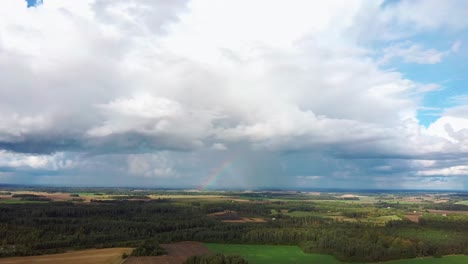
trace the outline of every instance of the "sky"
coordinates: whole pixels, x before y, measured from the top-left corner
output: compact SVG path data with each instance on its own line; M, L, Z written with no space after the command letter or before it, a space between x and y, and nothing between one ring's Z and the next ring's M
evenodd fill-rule
M0 6L0 184L30 184L74 186L194 187L202 189L219 188L308 188L419 189L468 190L468 19L468 0L341 0L319 1L297 0L282 1L258 0L2 0Z

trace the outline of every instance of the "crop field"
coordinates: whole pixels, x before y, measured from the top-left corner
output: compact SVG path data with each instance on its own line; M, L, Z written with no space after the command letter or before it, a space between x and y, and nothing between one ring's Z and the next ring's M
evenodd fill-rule
M238 255L242 256L248 260L250 264L291 264L296 263L304 264L308 263L327 264L335 264L346 263L338 260L332 256L323 254L307 254L301 251L300 247L292 246L257 245L243 245L215 244L207 243L206 245L211 251L231 255ZM392 264L464 264L468 263L468 256L464 255L452 255L450 256L444 256L441 258L434 258L432 257L399 260L384 262L379 263ZM353 262L355 264L359 263Z
M147 256L152 254L133 256L125 260L125 264L166 263L180 264L191 255L215 252L240 255L253 263L343 263L340 261L378 261L414 258L409 260L395 261L390 263L468 263L467 257L456 255L436 259L432 256L467 253L468 206L459 203L464 199L463 194L413 193L322 193L312 195L304 192L250 191L143 190L92 188L48 188L32 189L13 188L0 190L0 212L8 212L0 214L0 233L4 234L0 251L0 263L67 263L66 260L48 260L52 255L20 258L8 258L16 256L26 256L89 248L121 247L130 248L141 247L149 239L156 239L170 254L162 256ZM105 256L78 262L95 261L89 263L113 263ZM309 254L303 252L324 252L328 254ZM114 254L115 259L123 254Z
M468 200L464 201L460 201L455 204L468 205Z
M215 244L209 243L205 245L212 251L230 255L238 255L242 256L252 264L284 264L288 263L292 264L297 263L303 264L304 263L319 263L326 264L343 263L332 257L334 256L318 254L307 254L301 251L300 247L294 246L281 246L259 245L243 245Z
M451 255L449 256L445 256L441 258L434 258L430 257L426 258L422 258L408 259L385 262L383 263L390 264L464 264L468 263L468 256L464 255Z
M62 193L58 192L54 193L43 192L27 191L21 191L19 192L11 192L11 194L7 195L0 195L0 203L9 204L33 203L46 203L49 201L40 201L28 200L22 199L18 197L15 197L15 195L33 195L38 197L47 199L51 201L69 201L74 198L83 198L81 197L73 197L68 193ZM87 201L88 201L92 198L88 198ZM82 199L86 200L85 198Z
M252 264L288 264L298 263L303 264L308 263L331 264L337 264L344 263L329 255L319 254L309 254L303 253L299 247L293 246L248 245L216 244L207 243L204 247L203 244L194 242L184 242L163 245L168 251L168 255L155 257L130 257L123 264L144 264L148 263L155 264L163 263L174 264L182 264L185 259L189 256L210 253L210 251L222 253L230 255L240 255L244 257ZM74 263L87 264L118 264L122 262L122 253L130 254L132 249L128 248L111 248L109 249L102 249L84 250L67 253L25 257L20 257L4 258L0 259L0 264L57 263L70 264ZM391 264L463 264L468 263L468 256L460 255L453 255L440 258L420 258L399 260L384 262L382 263Z
M51 263L70 264L80 263L81 264L118 264L122 262L122 257L123 253L131 254L132 248L109 248L107 249L101 249L83 250L72 252L60 254L43 255L39 256L19 257L4 258L0 259L0 264L38 264L42 263L47 264Z

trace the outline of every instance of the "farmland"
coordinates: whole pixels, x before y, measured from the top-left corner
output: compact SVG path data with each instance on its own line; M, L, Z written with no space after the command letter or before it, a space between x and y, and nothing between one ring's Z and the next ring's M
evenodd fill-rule
M318 254L307 254L301 251L300 247L294 246L280 246L258 245L238 245L216 244L205 244L209 249L215 252L234 255L240 255L244 257L252 264L256 264L295 263L313 263L334 264L343 263L332 257L334 256Z
M148 239L154 239L166 247L182 241L194 241L205 243L212 252L238 253L255 263L269 257L289 263L311 261L323 263L391 261L401 259L409 259L430 261L436 256L468 253L468 206L462 203L467 198L463 194L451 193L395 192L345 192L248 191L150 190L139 190L127 188L45 188L5 188L0 190L0 256L9 257L61 253L89 248L136 248ZM190 253L177 256L172 249L172 255L151 257L130 257L126 262L160 260L182 262ZM196 249L193 253L206 251ZM443 257L447 260L453 257Z
M205 245L212 251L227 254L240 255L246 258L250 264L263 264L306 263L335 264L339 264L344 263L331 256L322 254L306 254L299 249L301 248L294 246L279 246L257 245L239 245L217 244L209 244L211 243ZM384 262L386 264L464 264L468 262L468 256L458 255L454 255L452 256L445 256L442 258L424 258L399 260Z
M38 256L22 257L18 257L6 258L0 259L0 264L12 264L49 263L74 264L76 263L85 264L120 264L122 261L122 255L125 253L129 254L132 250L131 248L112 248L108 249L101 249L83 250L79 251L60 254L55 254Z

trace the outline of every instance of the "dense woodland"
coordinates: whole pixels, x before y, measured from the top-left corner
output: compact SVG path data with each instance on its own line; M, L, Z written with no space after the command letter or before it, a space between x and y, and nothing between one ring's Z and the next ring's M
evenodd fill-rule
M157 243L164 243L191 240L205 242L298 245L306 252L331 254L341 260L350 261L376 261L427 256L439 256L449 254L468 254L468 222L466 216L443 216L424 215L418 223L407 221L391 221L384 225L377 225L359 221L363 217L370 215L378 216L399 206L404 207L409 205L393 205L392 209L387 209L385 202L372 207L357 204L352 206L339 202L324 203L304 202L287 203L279 201L239 203L232 201L212 201L184 202L165 199L131 201L120 199L108 201L95 200L90 203L56 202L13 204L0 204L0 256L21 256L61 252L71 248L109 247L126 246L141 248L136 254L162 254ZM265 223L225 223L207 214L231 209L241 216L263 217L269 220ZM280 214L284 208L306 212L319 212L341 211L343 215L357 219L357 222L345 222L318 216L292 217ZM273 221L271 213L273 209L278 212Z
M185 264L248 264L248 261L247 261L240 256L228 256L220 254L213 254L215 255L211 255L193 256L188 258L184 263Z
M131 255L134 256L157 256L167 254L166 250L162 247L160 246L158 241L154 239L148 239L143 242L143 243L133 250Z

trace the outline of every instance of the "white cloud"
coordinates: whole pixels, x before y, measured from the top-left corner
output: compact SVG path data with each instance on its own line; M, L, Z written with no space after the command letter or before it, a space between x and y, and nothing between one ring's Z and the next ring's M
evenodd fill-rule
M3 167L63 168L39 153L70 152L99 154L103 163L121 161L111 155L122 155L124 160L117 172L150 178L170 178L180 174L181 167L216 166L212 158L238 151L235 156L253 157L257 151L272 159L282 159L279 153L294 151L317 152L326 157L399 157L423 159L427 156L464 153L468 147L463 130L466 126L460 114L449 113L427 129L419 125L416 114L420 106L420 93L441 89L438 84L421 84L406 78L398 70L381 70L381 64L397 58L412 63L438 63L448 54L459 50L462 42L454 42L450 50L441 51L413 43L399 42L402 35L408 36L417 32L447 28L458 30L466 26L466 19L460 20L460 9L451 2L437 10L435 1L403 1L390 7L381 8L382 1L329 1L322 3L307 1L280 2L264 1L169 1L112 1L108 0L68 1L49 0L38 8L26 9L21 1L6 0L0 14L0 148L33 154L10 154L0 157ZM397 40L397 44L388 47L380 63L371 58L375 53L368 44L385 38ZM271 171L260 163L244 167L242 171L250 176ZM94 163L95 156L79 161L87 173L103 165ZM157 156L161 150L192 151L200 155L197 160L184 153ZM371 163L370 167L390 172L397 166ZM345 168L331 176L348 175L360 172ZM449 11L454 11L452 18L438 15ZM384 32L387 36L373 35L374 30ZM192 162L174 162L177 158L188 159ZM400 35L398 29L406 25L408 29ZM197 176L206 175L206 170L200 169ZM423 16L413 10L427 10ZM446 129L445 123L449 123L453 130ZM375 23L365 22L376 17Z
M296 176L296 178L303 180L318 180L322 178L322 176Z
M455 166L439 169L425 170L417 172L417 175L424 176L457 176L459 175L468 176L468 166L462 165L458 165L460 166Z
M446 56L455 51L453 45L450 50L442 51L432 48L425 48L420 44L416 44L409 42L403 42L401 43L393 44L383 49L383 57L379 61L382 65L390 62L395 59L402 59L405 63L428 64L436 64L441 62Z
M364 3L356 16L350 33L355 35L361 39L368 41L392 41L406 39L415 35L429 33L436 33L444 36L462 31L468 26L468 22L465 18L465 11L468 7L468 3L463 0L453 0L441 2L437 0L401 0L395 3L388 4L387 1L381 0L379 1L368 1Z
M227 150L227 148L224 144L220 143L214 143L211 148L214 150L218 150L222 151Z
M416 30L426 31L433 30L439 30L443 29L453 31L461 30L467 27L468 23L465 18L465 11L468 7L467 1L457 0L446 1L442 4L436 0L404 0L391 8L387 9L388 15L393 17L397 22L396 24L407 26Z
M58 170L69 169L73 167L75 162L71 159L65 157L63 153L57 153L53 155L33 155L14 153L4 151L0 149L0 167L8 167L20 169L23 168L39 169L54 170Z
M457 41L453 43L451 47L451 51L455 53L459 52L460 49L462 45L462 42L461 41Z
M428 127L428 132L433 135L449 140L449 141L457 144L460 148L468 150L468 119L463 117L459 117L451 115L444 115L438 119Z
M177 173L174 170L171 166L169 161L161 154L148 154L144 155L130 155L127 160L128 164L128 172L132 175L138 177L155 178L178 177Z

